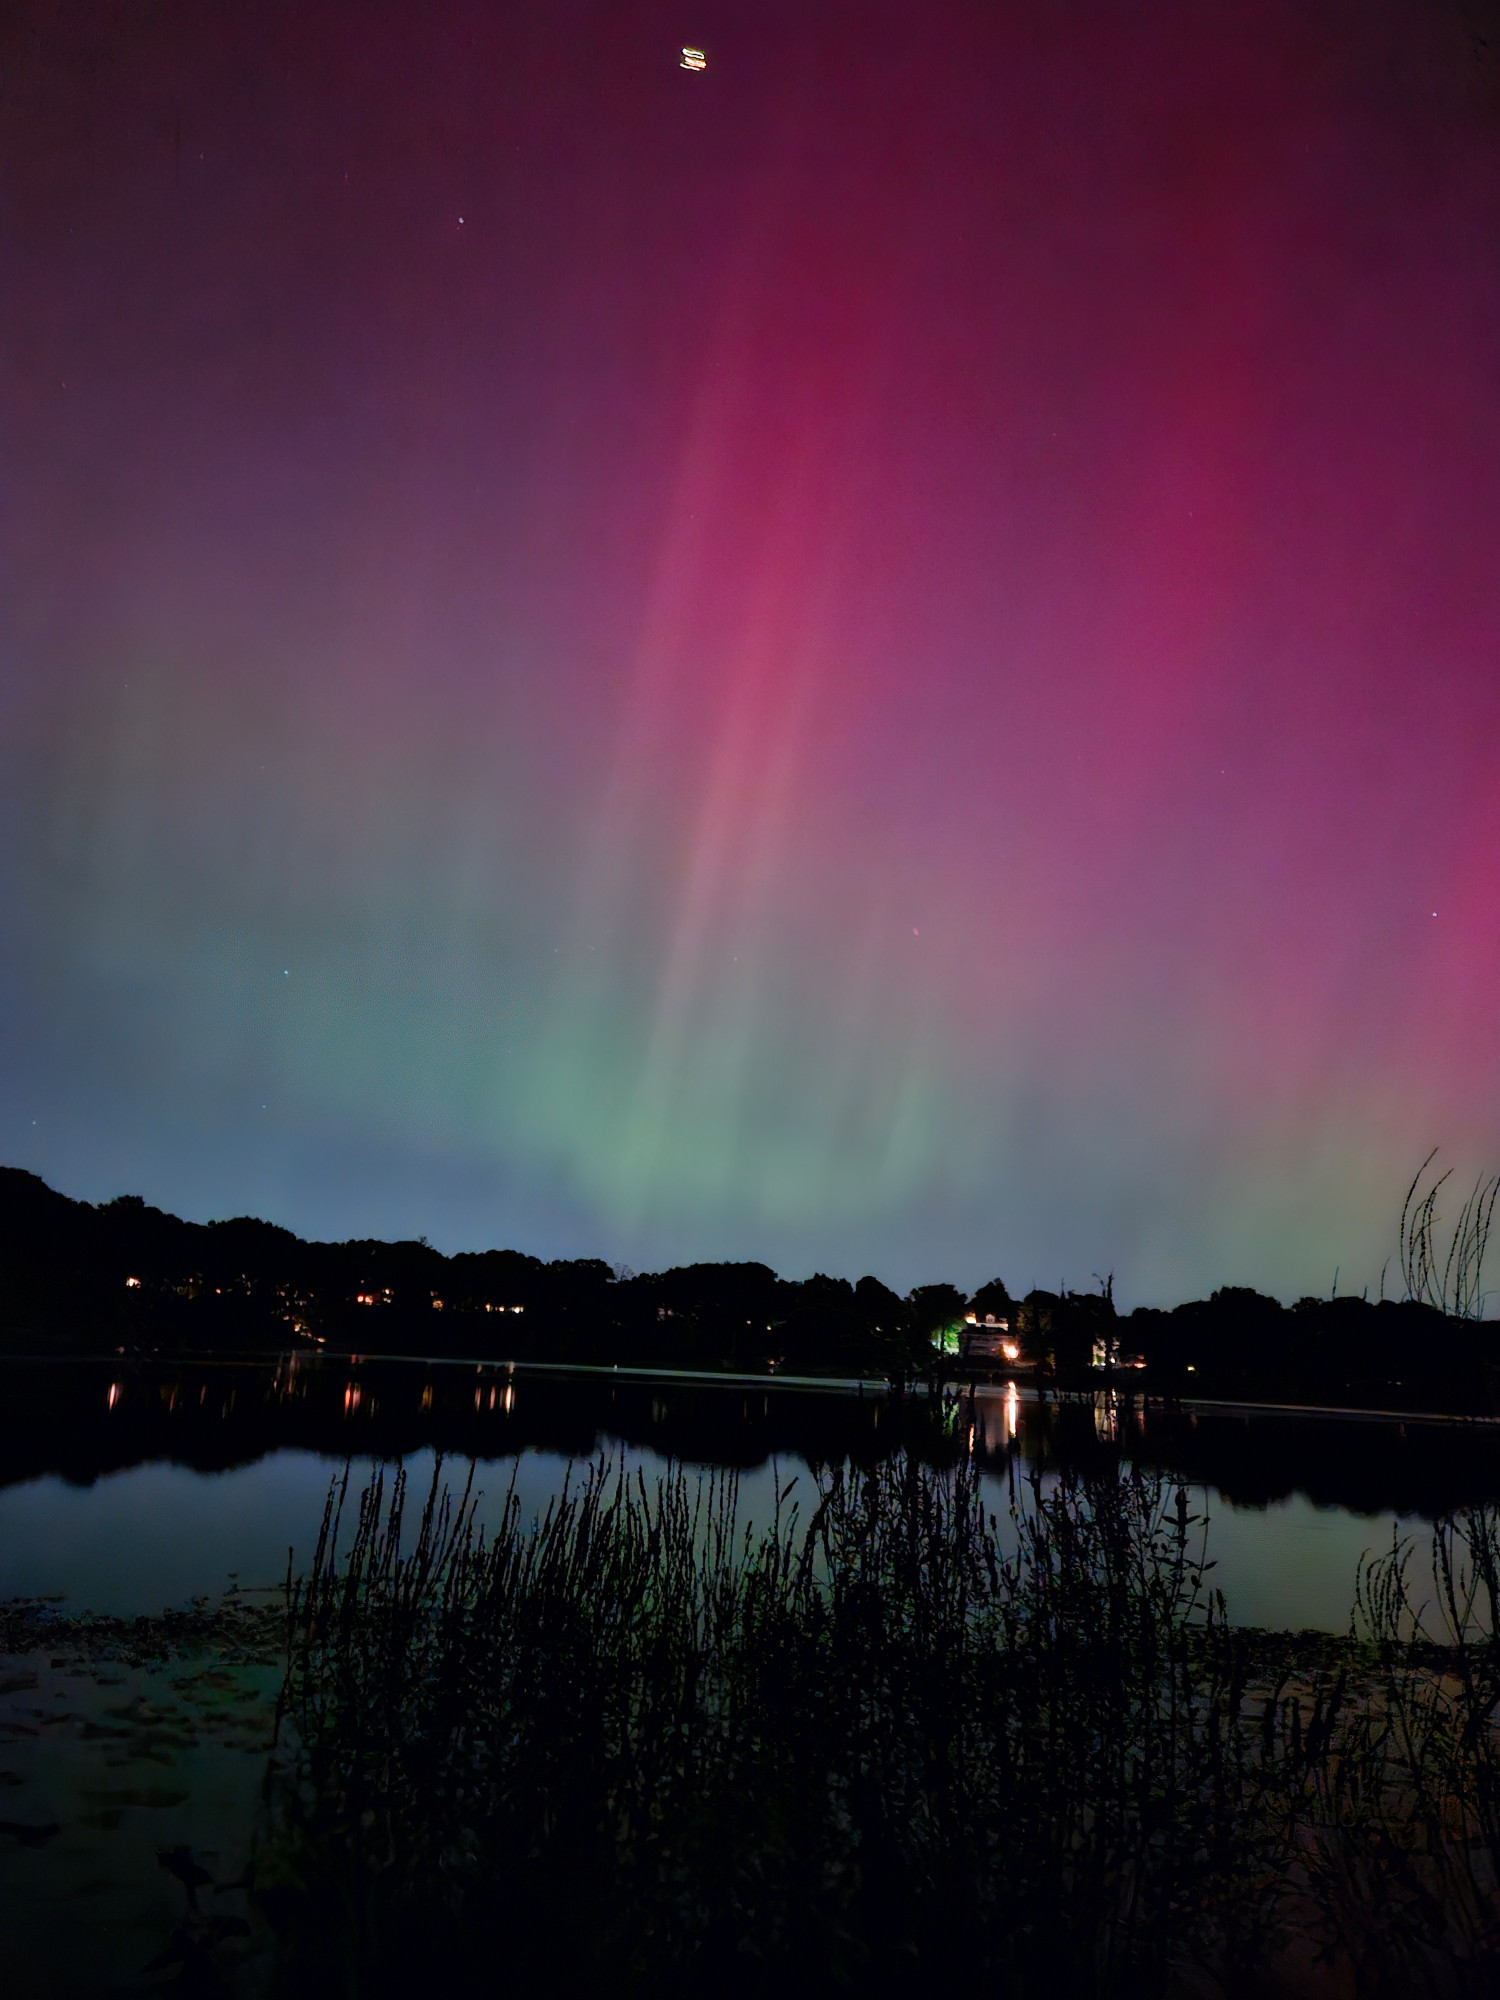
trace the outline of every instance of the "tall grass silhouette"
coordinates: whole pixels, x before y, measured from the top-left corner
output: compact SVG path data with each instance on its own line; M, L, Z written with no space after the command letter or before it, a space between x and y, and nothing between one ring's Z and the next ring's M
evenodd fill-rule
M331 1495L312 1572L289 1589L285 1743L259 1875L282 1937L284 1990L381 1994L423 1985L496 1994L537 1982L616 1992L914 1992L951 1978L993 1993L1133 1995L1234 1989L1318 1961L1360 1969L1359 1992L1493 1991L1497 1905L1492 1862L1500 1813L1494 1618L1500 1527L1485 1509L1438 1529L1441 1632L1411 1599L1408 1546L1364 1566L1348 1642L1247 1633L1228 1626L1187 1491L1128 1467L1016 1482L998 1515L967 1458L945 1470L900 1455L868 1469L835 1468L782 1488L762 1530L741 1526L734 1476L673 1469L655 1483L599 1459L528 1523L513 1489L490 1536L477 1530L470 1485L451 1495L437 1471L409 1544L405 1473L382 1474L360 1496L347 1553L340 1553L348 1479Z
M1500 1175L1480 1175L1464 1202L1443 1249L1437 1202L1452 1170L1440 1174L1424 1189L1423 1184L1439 1149L1434 1148L1414 1176L1403 1203L1399 1228L1400 1259L1407 1297L1452 1317L1475 1321L1484 1316L1483 1270L1500 1184Z

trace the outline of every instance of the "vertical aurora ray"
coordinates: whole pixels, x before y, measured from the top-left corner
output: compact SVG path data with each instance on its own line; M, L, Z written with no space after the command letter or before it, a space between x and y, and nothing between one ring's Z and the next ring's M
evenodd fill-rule
M757 398L751 300L766 284L745 258L732 274L723 325L700 364L701 398L687 435L600 800L583 814L586 832L575 916L528 1109L540 1147L552 1146L605 1210L633 1229L656 1207L695 1218L735 1211L768 1223L892 1204L918 1187L945 1145L920 1046L923 1011L907 981L890 982L880 961L878 910L851 937L846 909L830 925L826 905L840 890L822 871L816 815L828 761L825 745L862 698L839 647L839 597L848 591L847 509L840 504L863 357L855 349L835 382L804 381L769 426ZM764 449L771 426L786 436L782 453Z

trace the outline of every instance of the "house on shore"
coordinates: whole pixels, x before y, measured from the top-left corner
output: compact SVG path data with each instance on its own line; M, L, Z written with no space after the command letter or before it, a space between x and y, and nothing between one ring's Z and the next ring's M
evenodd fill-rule
M1009 1320L988 1312L981 1316L971 1311L966 1317L960 1336L960 1354L963 1359L990 1360L1014 1365L1020 1363L1022 1356L1021 1341L1011 1330Z

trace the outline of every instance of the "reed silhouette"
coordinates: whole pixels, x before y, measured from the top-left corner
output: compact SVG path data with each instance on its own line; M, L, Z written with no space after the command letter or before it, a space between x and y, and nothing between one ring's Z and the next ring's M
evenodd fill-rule
M1128 1468L1015 1483L999 1518L967 1459L946 1470L903 1457L781 1489L774 1521L758 1535L738 1525L734 1476L676 1469L653 1486L601 1458L529 1524L513 1494L493 1536L476 1531L469 1487L453 1495L436 1475L407 1548L405 1474L382 1475L359 1496L352 1538L342 1531L348 1476L331 1496L312 1573L289 1587L284 1746L272 1791L259 1875L281 1937L284 1990L381 1994L449 1980L488 1994L542 1978L583 1990L684 1993L711 1978L720 1990L916 1992L951 1977L1000 1993L1143 1995L1172 1991L1192 1967L1196 1991L1279 1991L1296 1966L1355 1969L1360 1993L1494 1991L1500 1670L1493 1648L1500 1519L1480 1508L1438 1526L1441 1631L1411 1598L1408 1545L1364 1566L1348 1640L1249 1633L1228 1626L1186 1490Z
M1441 1173L1424 1189L1423 1185L1439 1149L1434 1148L1414 1176L1403 1203L1399 1229L1400 1258L1407 1297L1458 1320L1480 1320L1484 1312L1483 1270L1500 1182L1500 1175L1478 1176L1450 1233L1446 1251L1441 1246L1438 1200L1452 1170Z

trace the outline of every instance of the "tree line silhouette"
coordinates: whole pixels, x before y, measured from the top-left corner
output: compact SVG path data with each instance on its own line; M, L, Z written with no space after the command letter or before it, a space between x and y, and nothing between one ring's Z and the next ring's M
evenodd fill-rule
M1222 1287L1206 1299L1119 1314L1109 1279L1087 1292L1035 1289L1016 1299L998 1277L968 1296L948 1282L921 1285L902 1296L872 1276L783 1279L762 1262L708 1262L637 1275L595 1259L545 1261L509 1248L446 1256L424 1241L316 1243L253 1217L193 1224L128 1195L96 1206L65 1197L25 1170L0 1168L0 1351L13 1354L266 1352L297 1349L751 1372L875 1374L906 1382L919 1375L1023 1374L1070 1390L1109 1384L1173 1396L1487 1411L1500 1405L1500 1353L1478 1283L1494 1190L1489 1182L1466 1204L1446 1253L1440 1244L1436 1189L1421 1185L1430 1160L1412 1184L1401 1220L1402 1298L1304 1297L1290 1306L1246 1287Z

